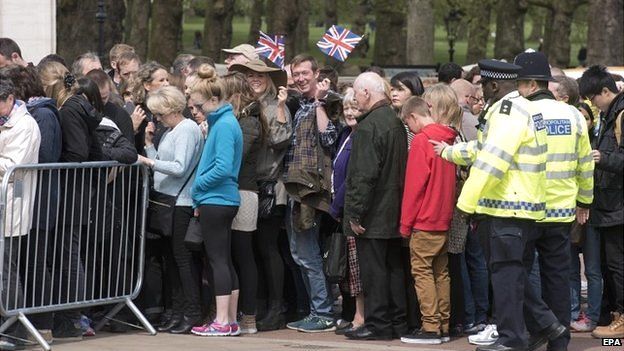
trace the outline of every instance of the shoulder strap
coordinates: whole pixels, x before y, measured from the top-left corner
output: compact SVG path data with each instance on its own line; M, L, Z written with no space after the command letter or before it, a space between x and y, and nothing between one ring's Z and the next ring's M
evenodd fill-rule
M615 129L614 131L618 146L623 145L621 144L622 130L622 120L624 117L624 110L622 110L618 115L616 118L615 123Z
M181 193L184 189L190 180L193 175L193 173L194 175L201 159L201 155L200 158L195 165L191 173L189 174L184 183L178 192L176 196L176 198L179 197Z

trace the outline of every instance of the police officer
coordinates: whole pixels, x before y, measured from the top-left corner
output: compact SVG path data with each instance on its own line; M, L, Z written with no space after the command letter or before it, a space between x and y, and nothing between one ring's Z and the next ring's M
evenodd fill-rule
M556 100L554 96L548 89L548 81L553 81L546 56L540 52L525 52L516 57L514 63L522 67L518 74L518 90L521 95L528 99L542 116L547 131L546 198L545 219L538 221L536 229L528 236L524 256L525 266L530 273L536 249L539 254L542 293L540 298L533 289L529 289L530 296L525 296L526 320L527 328L531 335L528 350L533 351L548 340L548 350L566 350L570 337L568 330L557 338L561 326L570 326L571 308L569 289L570 247L569 235L571 224L576 217L579 224L584 224L589 216L589 208L593 199L593 164L587 126L583 117L576 108ZM559 322L543 325L549 321L533 320L535 305L533 300L542 298Z
M482 236L491 275L494 301L493 305L499 338L494 344L487 346L478 346L477 351L505 351L524 350L529 342L526 337L523 310L525 291L530 289L523 260L525 242L535 228L535 223L545 217L545 198L546 128L542 115L533 113L531 103L517 93L515 80L521 67L508 63L491 60L481 60L479 64L484 97L488 102L488 109L481 115L477 141L449 146L439 144L436 148L444 158L455 163L472 165L469 176L465 183L457 205L458 209L465 213L474 215L478 220L478 232ZM532 317L539 320L556 320L545 304L537 300L536 305L540 307Z

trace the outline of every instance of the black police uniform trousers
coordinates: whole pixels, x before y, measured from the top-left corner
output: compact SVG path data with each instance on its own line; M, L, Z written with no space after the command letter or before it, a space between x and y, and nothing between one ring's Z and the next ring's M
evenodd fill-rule
M406 300L403 267L401 263L401 239L369 239L356 236L356 244L360 268L365 305L365 326L370 330L380 335L400 337L407 332L406 313Z
M497 343L510 347L524 349L528 343L525 325L525 315L529 315L530 321L540 330L552 324L556 319L538 294L528 282L528 271L524 262L525 244L535 230L535 221L522 219L485 216L479 221L478 232L484 249L490 272L493 295L493 308L499 336Z
M541 283L541 296L535 293L525 303L525 319L529 333L534 334L540 331L556 321L565 326L569 326L571 321L571 306L569 290L570 264L570 241L569 236L571 223L548 224L537 224L534 231L531 231L526 241L524 260L528 275L533 264L535 254L537 250L539 262ZM570 339L570 333L568 329L562 336L548 343L548 350L566 350ZM536 312L535 310L543 307L542 300L557 319L548 318L540 321L539 317L545 315L540 311ZM536 302L535 298L541 300ZM534 320L536 314L538 318Z

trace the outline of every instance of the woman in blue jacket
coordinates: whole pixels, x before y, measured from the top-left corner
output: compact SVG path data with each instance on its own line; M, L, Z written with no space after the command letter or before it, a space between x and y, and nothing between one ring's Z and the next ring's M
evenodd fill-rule
M236 317L239 289L238 278L231 258L231 226L240 204L240 197L238 189L238 176L242 160L243 146L243 137L241 129L230 104L225 102L222 83L217 76L213 67L209 65L201 65L198 71L198 78L191 91L191 99L196 102L194 109L203 111L209 126L209 131L191 191L195 213L199 218L202 230L207 258L212 269L217 310L215 321L192 329L192 333L201 336L217 336L240 335L240 328L236 321Z

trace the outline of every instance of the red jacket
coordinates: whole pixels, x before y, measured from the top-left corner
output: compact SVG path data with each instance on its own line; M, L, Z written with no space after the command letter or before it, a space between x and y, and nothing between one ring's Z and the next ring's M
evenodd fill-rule
M407 237L415 230L428 231L447 231L449 228L455 203L456 175L455 165L436 155L429 140L444 141L449 144L453 144L457 135L456 131L449 127L438 124L431 124L424 127L414 138L411 144L409 152L402 204L400 232L402 236Z

